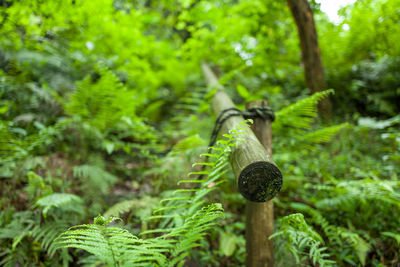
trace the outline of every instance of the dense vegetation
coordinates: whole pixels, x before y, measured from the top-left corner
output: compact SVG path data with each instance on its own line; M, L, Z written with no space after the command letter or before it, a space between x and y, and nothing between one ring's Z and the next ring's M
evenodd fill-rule
M209 151L207 145L215 119L209 105L214 91L206 86L200 67L202 61L210 62L228 93L242 109L247 100L267 99L276 112L273 133L274 159L283 173L284 181L281 193L275 200L275 261L278 266L398 266L400 259L400 67L400 0L361 0L340 10L344 20L338 25L331 23L315 2L310 2L314 12L328 87L335 89L311 95L305 84L296 27L285 1L252 0L230 1L206 0L146 1L118 0L76 1L4 0L0 4L0 266L108 265L113 266L170 266L196 263L201 266L242 266L245 260L244 219L244 200L237 192L228 161L229 150L238 142L234 131ZM321 122L317 115L317 102L327 96L333 104L332 119ZM205 175L201 180L195 180L198 174ZM207 163L201 153L210 156Z

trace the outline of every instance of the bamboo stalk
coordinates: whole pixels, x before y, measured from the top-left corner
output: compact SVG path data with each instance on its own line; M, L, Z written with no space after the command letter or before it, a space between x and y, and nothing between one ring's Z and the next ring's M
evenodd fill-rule
M237 181L238 190L247 200L255 202L265 202L275 197L280 190L282 185L282 174L273 161L271 157L260 143L250 128L245 127L239 137L242 141L232 151L230 158L231 165ZM209 85L218 89L213 98L212 105L213 111L217 116L226 109L234 108L234 104L226 93L222 91L223 87L218 82L217 78L207 64L203 63L202 66L203 72ZM226 120L221 129L220 134L227 133L236 126L244 123L243 116L235 116Z

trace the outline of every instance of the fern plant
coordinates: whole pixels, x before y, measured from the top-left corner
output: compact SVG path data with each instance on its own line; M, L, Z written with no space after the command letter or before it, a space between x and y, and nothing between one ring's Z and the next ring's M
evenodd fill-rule
M318 102L329 95L334 93L334 89L330 89L325 91L315 93L311 96L298 101L276 112L276 121L273 128L281 133L281 128L286 127L292 129L297 133L301 133L305 130L309 129L311 125L318 116L317 105ZM289 134L293 136L291 131Z
M75 177L78 178L88 180L89 190L102 193L107 193L109 187L115 183L117 179L117 177L111 174L99 167L94 165L89 165L84 165L74 166L73 171Z
M341 124L310 131L313 127L313 124L318 116L317 103L334 92L333 88L325 91L315 93L308 97L298 101L276 112L276 120L273 125L273 129L276 134L283 137L289 137L293 140L285 145L290 145L290 150L294 150L297 147L303 147L311 150L317 144L326 143L330 141L338 132L344 128L349 127L348 123Z
M0 229L0 240L11 240L11 246L6 248L1 255L0 264L6 266L14 266L19 264L28 265L33 263L30 258L38 258L41 252L46 256L52 265L59 265L60 261L66 267L71 258L66 249L60 250L56 258L53 248L55 238L62 233L65 228L78 216L81 220L83 209L81 205L81 199L77 196L70 194L55 193L39 198L36 202L37 212L27 211L14 212L12 221Z
M394 234L398 229L398 220L389 214L399 214L399 184L396 174L386 177L380 177L376 171L364 171L359 169L366 160L363 157L366 152L357 151L350 153L342 152L341 140L337 140L329 146L316 146L314 144L327 143L341 130L347 127L350 134L354 134L355 126L344 124L313 130L313 123L317 111L316 106L317 100L324 96L324 92L316 96L312 96L296 103L278 112L274 128L282 138L278 140L275 157L280 166L287 170L286 181L290 181L283 190L282 198L275 202L282 208L288 208L307 215L307 222L311 223L319 232L326 242L325 245L330 256L339 266L346 265L357 265L378 264L378 260L370 259L371 255L388 255L378 247L376 242L390 242L395 251L398 247ZM348 166L349 162L354 162L358 168L354 167L344 169L338 175L345 175L339 179L333 177L338 173L331 173L330 170L339 170L334 165ZM293 250L297 257L301 259L302 251ZM296 244L287 239L292 246ZM372 164L380 163L375 159Z
M332 254L341 254L336 250L340 249L342 250L348 246L350 246L357 256L360 262L365 265L367 253L371 247L360 235L346 228L330 224L326 219L321 212L307 205L300 203L291 203L290 207L298 211L300 211L310 215L312 222L321 228L324 234L329 240L328 249ZM340 262L343 260L339 258Z
M82 202L81 198L73 194L59 193L53 193L53 194L43 197L36 201L36 206L43 208L43 213L44 217L46 217L48 212L52 207L60 209L71 210L78 212L78 213L82 211L82 207L78 207Z
M295 213L284 217L279 220L279 224L280 226L277 232L270 236L270 238L281 239L277 241L282 244L278 247L284 247L284 249L280 248L278 251L278 256L282 259L288 257L284 254L289 253L294 257L297 266L306 264L308 257L314 265L327 266L333 266L335 262L328 259L331 256L326 252L327 248L324 246L324 242L321 236L308 225L305 220L303 214L299 213Z
M218 145L212 148L211 152L203 155L213 159L209 162L194 164L201 166L209 166L211 170L205 170L189 173L189 179L182 179L178 184L191 185L198 185L194 187L187 187L175 190L171 196L160 201L161 207L154 211L154 215L148 218L159 223L160 228L144 231L140 236L150 236L146 238L138 238L120 227L108 227L107 225L115 221L116 217L106 218L98 215L93 224L80 225L71 228L59 236L53 249L71 247L85 250L99 258L103 262L111 266L182 266L189 255L191 249L198 247L206 232L212 229L216 224L217 219L223 217L222 205L218 203L206 204L205 196L217 188L215 186L223 182L223 176L227 172L228 156L232 146L236 145L236 136L241 131L239 126L229 134L225 135L226 139L219 141ZM197 175L202 175L202 180L196 179ZM246 124L240 127L249 127Z
M67 112L73 116L78 116L82 118L82 120L99 129L102 131L106 131L115 127L118 122L120 122L122 117L134 118L136 108L135 103L135 91L130 91L120 82L118 78L113 72L100 65L97 69L100 77L95 83L89 75L83 80L77 83L77 90L72 94L69 102L65 102L65 108Z

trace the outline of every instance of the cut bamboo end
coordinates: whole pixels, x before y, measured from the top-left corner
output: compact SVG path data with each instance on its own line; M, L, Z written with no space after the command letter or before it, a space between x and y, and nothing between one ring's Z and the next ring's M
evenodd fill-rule
M279 169L273 164L269 162L261 161L259 162L255 162L245 167L241 172L238 179L238 190L247 200L255 202L265 202L270 200L276 196L281 189L282 185L282 175Z

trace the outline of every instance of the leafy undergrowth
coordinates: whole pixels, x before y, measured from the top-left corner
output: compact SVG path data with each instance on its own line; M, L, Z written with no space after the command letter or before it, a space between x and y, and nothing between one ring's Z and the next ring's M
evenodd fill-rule
M349 29L328 22L312 2L319 28L328 84L335 88L312 95L304 87L296 30L284 1L243 0L239 1L139 1L109 0L87 1L40 1L23 0L0 2L0 266L169 266L188 264L204 266L243 266L245 262L245 202L237 192L233 175L229 170L228 155L235 142L235 131L221 140L220 145L211 150L206 147L214 122L210 107L214 89L206 88L200 69L200 61L209 61L232 99L242 108L245 101L266 98L275 110L276 119L272 126L274 159L284 174L283 189L275 200L275 233L271 237L275 244L275 262L277 266L396 266L400 260L400 161L398 56L399 47L398 0L360 1L342 11ZM317 102L328 96L334 105L332 122L323 124L318 120Z

